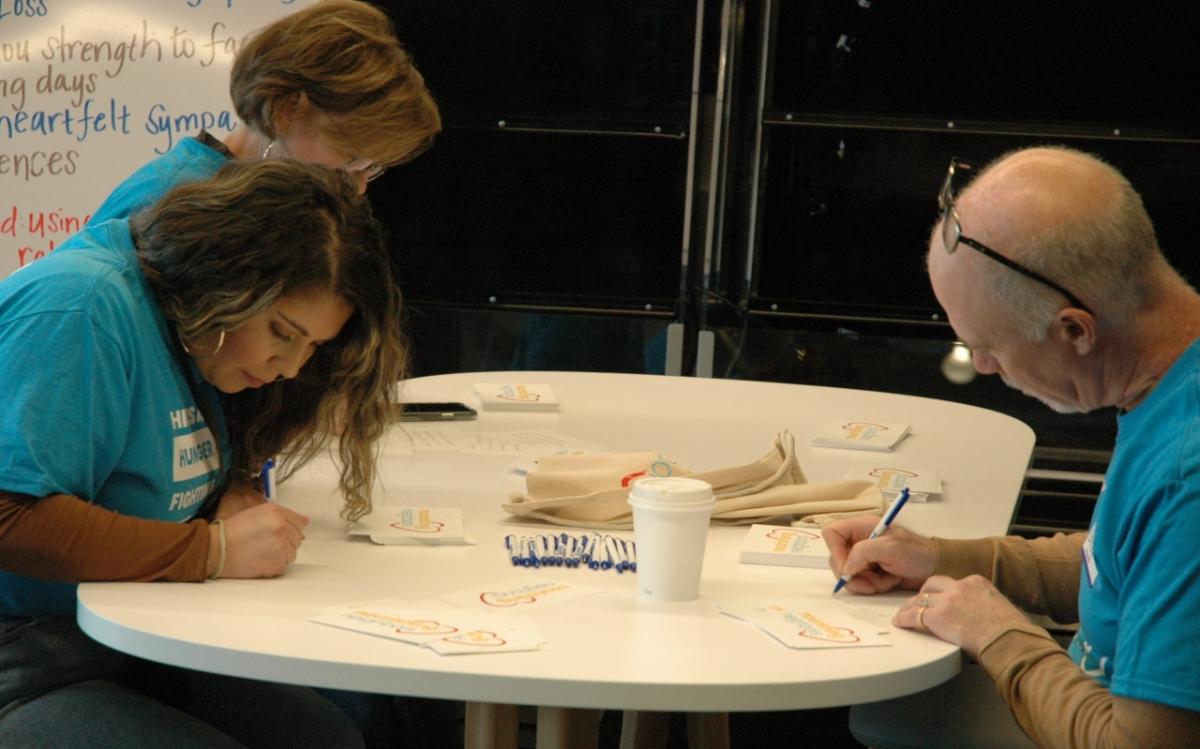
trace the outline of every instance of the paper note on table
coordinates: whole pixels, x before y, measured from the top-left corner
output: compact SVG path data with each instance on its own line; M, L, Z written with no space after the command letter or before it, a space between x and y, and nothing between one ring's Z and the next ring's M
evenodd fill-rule
M474 453L497 453L539 456L571 450L605 450L602 446L563 434L545 430L528 430L524 431L490 432L474 433L462 436L473 438L460 442L460 451Z
M716 606L723 613L751 624L790 648L805 649L890 646L892 642L889 636L890 628L864 618L832 601L817 599L792 599L771 603L721 603Z
M403 430L411 439L411 447L417 451L455 451L482 454L504 454L524 456L537 456L572 450L606 450L603 446L550 430L535 430L478 432L444 428L406 425ZM402 440L398 447L405 447Z
M602 589L539 578L520 577L470 588L443 595L442 600L458 606L469 606L490 610L524 610L575 599L599 593Z
M454 431L441 429L405 426L402 431L411 439L411 447L417 451L454 451L459 449L458 433ZM403 442L399 445L403 449Z
M421 646L443 655L455 654L509 652L538 649L546 640L530 617L511 614L489 614L479 611L446 606L438 607L418 602L408 603L387 599L381 601L352 604L311 617L308 621Z

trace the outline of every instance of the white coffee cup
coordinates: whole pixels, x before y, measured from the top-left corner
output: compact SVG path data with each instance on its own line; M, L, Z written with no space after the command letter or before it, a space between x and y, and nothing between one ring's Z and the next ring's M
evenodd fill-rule
M685 601L695 599L698 593L709 523L715 502L711 486L704 481L685 477L651 477L636 480L631 486L628 502L632 506L637 558L637 582L641 597L656 601Z

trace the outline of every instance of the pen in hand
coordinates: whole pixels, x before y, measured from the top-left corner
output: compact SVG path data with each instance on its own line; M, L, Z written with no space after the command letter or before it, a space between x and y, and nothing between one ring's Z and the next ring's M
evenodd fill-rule
M274 458L268 458L261 469L261 476L262 492L267 501L274 501L276 493L276 479L275 475L276 471L275 462Z
M865 540L872 540L883 534L895 519L901 509L909 498L909 489L906 487L901 490L900 494L883 516ZM843 572L833 589L834 594L838 593L846 584L852 576Z

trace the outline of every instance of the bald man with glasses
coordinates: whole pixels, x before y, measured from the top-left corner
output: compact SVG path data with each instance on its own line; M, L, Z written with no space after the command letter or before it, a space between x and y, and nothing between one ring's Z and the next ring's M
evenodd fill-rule
M954 159L938 196L939 217L931 233L927 261L932 287L958 338L971 348L974 367L1066 414L1115 407L1119 435L1088 532L1028 540L1016 537L969 540L926 538L897 527L878 539L868 540L875 518L847 519L825 528L834 573L853 575L846 588L860 595L902 588L916 592L897 610L893 622L956 643L981 666L1028 738L1038 747L1195 747L1200 740L1200 559L1194 548L1200 539L1200 297L1165 260L1139 195L1115 169L1090 155L1063 148L1032 148L1008 154L981 171ZM907 713L927 748L956 742L949 721L978 719L968 713L929 724L915 710ZM1024 611L1080 626L1066 649Z

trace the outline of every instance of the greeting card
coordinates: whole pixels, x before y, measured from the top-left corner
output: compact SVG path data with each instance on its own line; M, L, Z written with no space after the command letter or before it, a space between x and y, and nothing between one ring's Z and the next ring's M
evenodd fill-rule
M465 532L460 508L403 507L397 508L380 507L353 525L348 531L351 535L368 535L373 542L384 545L411 545L474 544Z
M447 594L441 599L455 605L475 607L493 611L500 610L522 611L600 593L601 589L548 579L519 577L499 582L470 588Z
M805 649L891 646L890 629L877 622L872 622L840 606L836 602L818 599L795 599L771 603L723 603L716 606L723 613L751 624L790 648Z
M432 606L418 602L408 603L387 599L348 605L313 616L308 620L316 623L420 646L443 655L496 653L538 649L546 640L530 617L512 614L495 614L447 606Z

